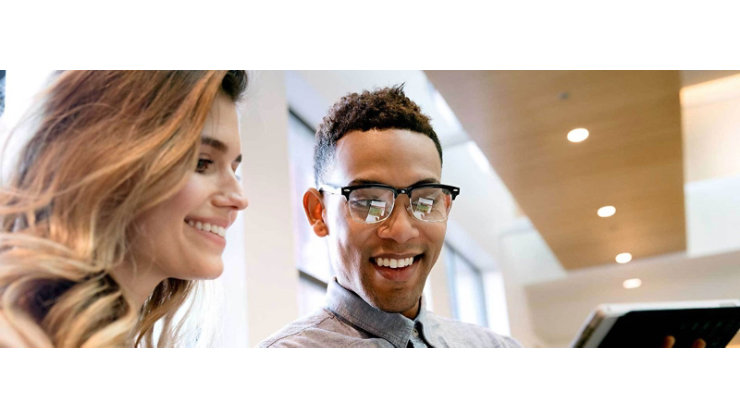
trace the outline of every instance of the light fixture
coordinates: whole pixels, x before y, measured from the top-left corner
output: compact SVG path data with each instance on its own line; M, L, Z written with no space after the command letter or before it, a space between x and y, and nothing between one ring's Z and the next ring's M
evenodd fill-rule
M597 212L598 216L604 218L613 216L616 212L616 208L613 206L608 205L610 206L604 206L598 209Z
M642 283L641 279L637 278L630 278L632 279L628 279L623 282L623 287L626 289L632 289L640 287Z
M631 261L632 257L631 253L625 252L626 253L621 253L616 256L616 262L621 264L625 264Z
M589 131L584 128L577 128L572 130L567 134L567 138L570 142L577 143L581 142L587 139L589 135Z

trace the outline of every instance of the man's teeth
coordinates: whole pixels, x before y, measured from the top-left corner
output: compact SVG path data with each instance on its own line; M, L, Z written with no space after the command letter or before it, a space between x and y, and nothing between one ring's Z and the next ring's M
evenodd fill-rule
M377 257L379 258L375 258L375 261L378 266L389 267L393 269L406 267L412 264L415 258L411 257L401 259L383 258Z
M216 234L222 237L224 237L226 233L226 228L218 226L207 223L203 223L199 221L188 220L188 224L196 229Z

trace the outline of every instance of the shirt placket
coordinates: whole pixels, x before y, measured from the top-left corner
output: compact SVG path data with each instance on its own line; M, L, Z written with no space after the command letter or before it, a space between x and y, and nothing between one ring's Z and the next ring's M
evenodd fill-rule
M418 328L419 324L415 322L415 325L411 333L409 341L407 345L408 348L427 348L428 346L424 341Z

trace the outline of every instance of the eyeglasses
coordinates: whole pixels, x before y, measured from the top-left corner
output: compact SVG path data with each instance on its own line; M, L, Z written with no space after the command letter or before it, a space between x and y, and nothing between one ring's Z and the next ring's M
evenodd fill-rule
M454 186L439 184L420 184L400 189L383 184L369 184L341 187L325 184L320 187L320 191L344 196L347 202L348 208L352 218L357 221L370 224L382 222L390 216L394 208L395 200L400 193L408 196L410 202L406 207L407 211L416 219L427 222L442 222L446 220L450 211L453 201L459 194L459 188Z

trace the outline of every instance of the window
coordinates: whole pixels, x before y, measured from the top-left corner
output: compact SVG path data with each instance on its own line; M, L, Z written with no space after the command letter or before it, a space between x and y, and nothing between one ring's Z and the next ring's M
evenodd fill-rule
M291 111L289 119L289 143L291 162L293 193L294 218L296 227L296 256L299 270L320 280L328 283L333 275L329 262L328 247L325 240L315 236L306 219L302 203L303 194L309 187L314 187L313 166L314 130Z
M469 261L451 246L446 243L446 259L451 309L455 319L488 327L488 318L485 291L482 273Z
M302 204L303 193L310 187L314 187L313 168L314 129L300 118L294 111L290 110L289 115L288 134L293 195L294 218L296 242L295 254L299 271L299 314L305 315L323 306L326 287L333 274L329 259L329 253L326 240L318 237L314 234L306 219Z
M317 279L310 275L299 271L299 284L298 293L299 301L299 315L304 316L309 314L324 306L324 303L327 285L324 281Z

